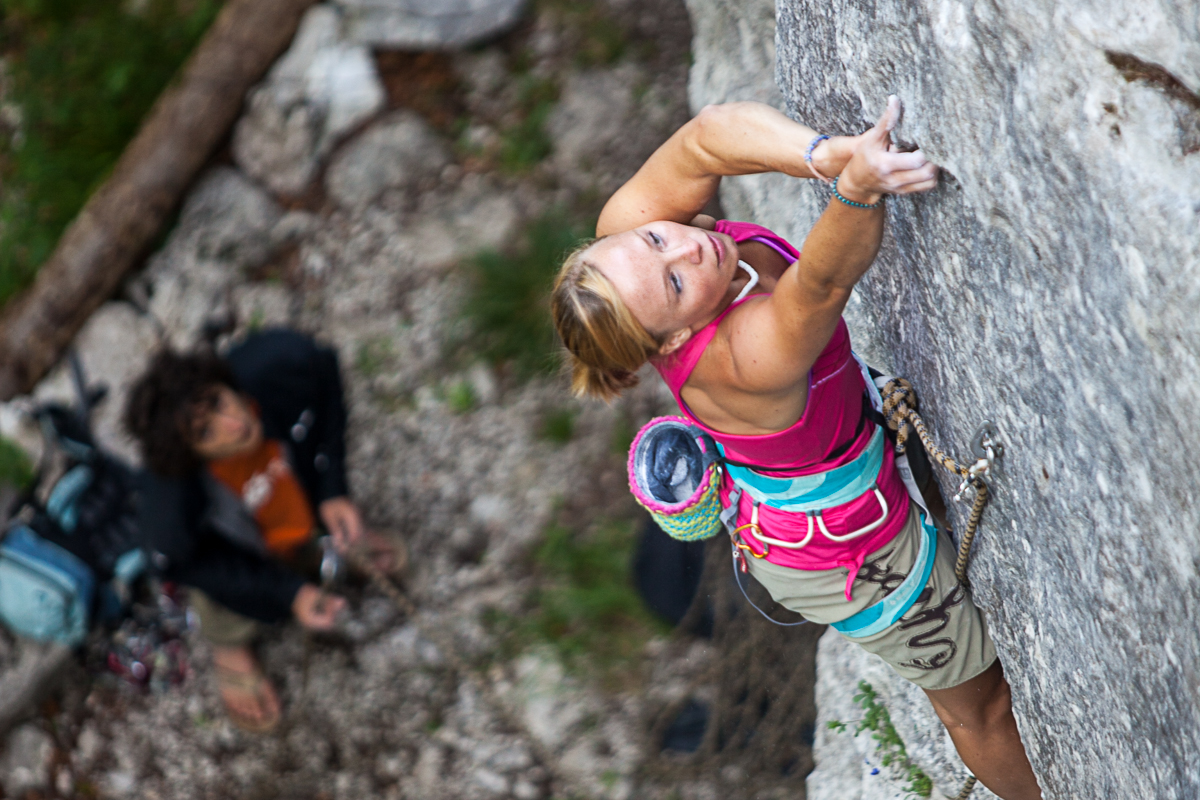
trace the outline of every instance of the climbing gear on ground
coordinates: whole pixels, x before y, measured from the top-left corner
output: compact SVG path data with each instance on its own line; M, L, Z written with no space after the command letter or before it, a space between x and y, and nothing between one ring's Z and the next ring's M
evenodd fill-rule
M813 162L813 154L817 146L822 142L830 139L830 136L826 134L820 134L810 142L804 154L804 160L815 177L827 184L832 183L833 180L823 174L818 170Z
M132 598L132 586L148 566L145 554L137 545L134 481L131 469L98 447L90 430L89 413L107 392L101 387L87 388L78 355L71 351L68 361L78 400L74 406L53 402L36 405L31 412L41 426L44 448L35 478L14 505L13 523L0 536L0 621L24 637L76 646L83 642L93 617L114 625L124 614Z
M638 432L630 448L627 466L630 489L635 498L652 516L660 527L673 538L683 541L694 541L710 538L721 532L721 514L719 452L713 438L682 417L668 416L653 419Z
M95 578L91 569L80 559L65 549L39 536L27 525L19 522L7 531L0 545L0 620L15 633L39 641L53 641L72 647L81 644L87 635L95 590Z
M750 264L740 259L737 264L740 268L747 272L749 276L749 280L736 297L732 303L737 303L746 297L759 282L759 274Z
M902 378L891 378L882 382L883 411L888 427L897 433L896 451L904 453L911 430L915 432L931 458L943 467L962 478L955 500L959 500L968 488L975 490L975 497L965 530L960 540L955 569L956 578L963 587L969 587L967 572L970 550L989 496L988 486L984 479L1004 450L990 421L985 422L974 437L972 450L979 456L969 467L965 467L938 448L917 411L917 398L911 383Z
M874 209L879 207L882 202L882 198L871 205L850 200L845 197L838 191L837 185L839 177L835 177L832 182L833 195L844 204L854 207L864 209Z

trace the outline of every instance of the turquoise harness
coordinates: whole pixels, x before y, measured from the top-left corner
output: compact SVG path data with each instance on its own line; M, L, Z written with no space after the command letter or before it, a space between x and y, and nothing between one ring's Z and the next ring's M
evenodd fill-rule
M747 492L754 504L752 523L756 530L755 535L764 545L798 549L808 544L814 534L814 518L822 534L834 541L846 541L874 530L885 521L889 513L888 504L875 483L883 462L885 437L882 427L877 426L867 445L854 461L825 472L789 478L781 478L764 475L747 466L725 462L725 469L738 487L721 517L734 539L733 549L735 576L741 586L737 570L742 549L749 549L747 545L739 544L735 522L741 491ZM847 637L862 638L879 633L897 622L914 604L928 581L936 558L938 532L914 482L907 460L898 458L895 463L910 496L921 508L921 540L917 556L906 579L882 600L831 626ZM871 491L875 493L883 512L878 520L858 530L839 536L831 535L825 525L820 512L851 501ZM799 543L765 537L758 525L757 507L761 504L785 511L804 513L808 518L808 533ZM869 390L869 397L878 410L883 406L877 385L859 359ZM723 457L725 449L717 443ZM764 617L771 618L755 606Z

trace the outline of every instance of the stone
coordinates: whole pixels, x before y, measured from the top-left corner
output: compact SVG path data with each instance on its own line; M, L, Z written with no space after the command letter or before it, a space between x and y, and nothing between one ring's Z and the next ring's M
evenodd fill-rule
M272 68L263 82L249 93L247 111L235 128L231 147L237 164L248 174L281 195L301 194L313 179L324 159L343 136L381 110L385 102L385 93L369 49L343 38L341 16L337 8L323 3L312 7L305 15L289 50Z
M140 452L125 431L121 419L129 387L144 369L158 342L158 330L155 321L127 302L111 301L101 306L87 322L76 338L74 346L90 389L105 386L109 392L91 416L92 429L100 446L130 464L140 464ZM69 364L64 360L35 388L34 399L41 403L52 400L78 406L77 393L71 375Z
M779 0L776 74L790 113L823 133L858 133L875 120L893 91L906 102L898 140L917 143L944 170L940 188L925 196L888 200L888 232L878 261L861 283L847 315L857 347L881 365L913 380L935 439L962 460L975 428L986 418L995 421L1006 449L972 557L970 577L1012 687L1017 721L1046 798L1141 796L1182 799L1200 793L1200 720L1196 715L1200 636L1194 624L1200 589L1193 534L1200 520L1188 455L1199 437L1193 418L1200 384L1180 377L1195 374L1200 320L1194 312L1200 257L1200 157L1195 126L1200 99L1200 28L1194 6L1163 0L1130 5L1096 0L1067 8L1042 0L1019 0L1003 7L939 0L821 3ZM812 182L783 179L728 182L722 193L726 212L773 227L799 245L829 198L829 190ZM738 69L739 37L766 38L761 3L730 5L698 0L689 6L728 14L726 47L696 47L692 104L721 100L766 76L760 64L742 79L720 75ZM944 735L928 704L903 701L909 688L883 671L875 688L897 703L892 721L922 742ZM866 796L864 781L823 787L828 736L820 734L809 792L816 796ZM950 504L951 523L962 531L969 503ZM920 767L937 771L933 751L915 747ZM851 688L860 677L850 669L838 678ZM834 671L823 648L818 675Z
M146 273L138 279L148 300L148 309L172 344L180 349L195 346L206 321L233 314L235 302L233 288L246 272L262 265L273 253L275 247L271 235L282 216L282 210L267 193L238 170L228 167L218 167L206 174L186 202L178 224L162 250L152 258Z
M525 0L335 0L345 13L348 38L359 44L398 49L435 50L464 48L497 36L512 27L520 19Z
M413 111L401 110L384 117L347 144L333 159L326 177L326 188L331 198L342 207L353 208L370 204L388 190L401 190L413 187L424 179L434 179L450 159L446 147L425 120Z
M0 760L0 782L7 796L21 796L27 791L48 789L50 784L50 762L54 752L54 742L51 736L41 728L33 724L26 724L15 729L8 737L3 756Z

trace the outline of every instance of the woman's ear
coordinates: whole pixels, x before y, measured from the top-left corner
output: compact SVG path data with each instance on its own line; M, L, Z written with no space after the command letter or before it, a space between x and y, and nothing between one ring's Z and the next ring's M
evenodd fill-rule
M678 349L691 338L693 331L689 328L683 328L671 334L659 348L659 355L667 355Z

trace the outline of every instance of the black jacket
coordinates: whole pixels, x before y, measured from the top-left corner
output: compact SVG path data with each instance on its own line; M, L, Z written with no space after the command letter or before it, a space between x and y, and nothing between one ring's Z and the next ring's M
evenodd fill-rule
M164 578L201 589L219 604L253 619L272 623L289 617L294 596L305 580L267 556L253 530L248 538L220 520L231 517L223 487L201 471L180 480L144 473L139 508L140 532ZM315 510L322 501L347 494L344 436L346 417L336 354L306 336L287 330L271 330L251 336L226 357L239 389L259 402L265 437L286 442L292 466ZM243 519L234 519L232 527L254 525L243 509Z

